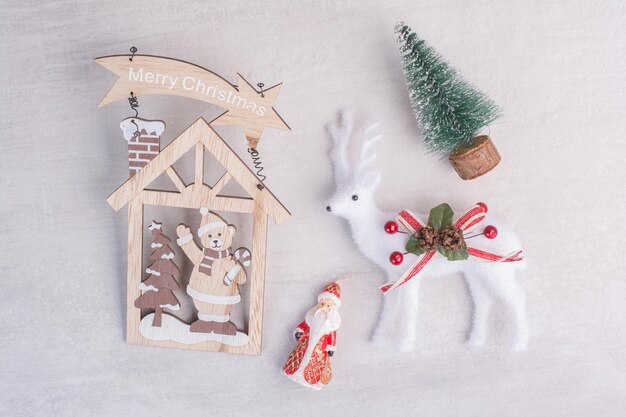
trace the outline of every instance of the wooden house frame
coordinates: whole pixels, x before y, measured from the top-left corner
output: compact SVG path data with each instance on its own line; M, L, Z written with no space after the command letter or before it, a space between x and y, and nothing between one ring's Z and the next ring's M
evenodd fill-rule
M258 355L261 351L267 224L268 215L276 223L280 224L290 217L290 213L226 143L204 119L200 118L169 144L151 161L106 199L116 212L128 203L128 262L127 285L127 331L126 338L129 343L136 344ZM248 328L249 343L243 346L230 346L211 340L189 345L167 340L151 340L142 336L139 331L141 311L132 304L142 293L138 286L143 278L143 253L144 205L162 206L192 209L206 207L210 210L252 214L252 234L251 263L249 271L250 293ZM213 155L226 169L225 174L211 187L204 183L204 151ZM194 182L186 185L172 165L194 147L195 159ZM167 173L178 191L168 191L145 189L162 173ZM235 197L219 195L220 191L231 179L237 181L250 197Z

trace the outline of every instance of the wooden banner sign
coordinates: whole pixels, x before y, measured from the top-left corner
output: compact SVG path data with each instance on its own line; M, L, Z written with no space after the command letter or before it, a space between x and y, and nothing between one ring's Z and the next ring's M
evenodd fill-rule
M282 84L278 84L260 93L238 73L237 86L231 84L223 78L211 71L197 65L171 58L147 55L134 55L131 62L128 55L115 55L96 58L96 62L116 74L119 78L100 103L100 107L119 100L128 99L131 90L135 96L156 94L182 96L199 100L225 108L225 112L209 123L213 125L228 124L241 125L249 142L249 147L255 149L263 131L266 127L286 130L290 129L273 107Z

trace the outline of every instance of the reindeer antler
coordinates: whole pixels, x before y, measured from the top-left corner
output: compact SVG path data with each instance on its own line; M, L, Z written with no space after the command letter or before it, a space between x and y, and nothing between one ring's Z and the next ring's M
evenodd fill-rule
M359 151L356 162L356 166L354 170L354 175L358 176L363 174L365 169L376 157L375 153L370 152L370 146L380 139L383 136L379 134L374 134L376 128L378 127L379 123L375 122L367 122L359 135L359 143L358 141Z
M351 136L353 132L353 122L351 113L342 109L339 114L339 119L337 123L331 123L326 126L327 132L334 142L330 154L334 167L336 180L337 184L346 181L351 177L357 177L363 175L366 167L376 158L376 154L369 151L372 144L382 137L382 135L375 135L374 132L379 123L371 122L365 123L364 125L355 136L357 137L358 155L352 170L348 155L348 149Z
M326 130L333 141L333 145L330 154L334 167L336 182L342 182L346 181L349 175L350 169L347 152L348 150L349 139L352 132L353 123L352 116L347 110L341 110L339 114L339 121L335 124L331 123L326 126Z

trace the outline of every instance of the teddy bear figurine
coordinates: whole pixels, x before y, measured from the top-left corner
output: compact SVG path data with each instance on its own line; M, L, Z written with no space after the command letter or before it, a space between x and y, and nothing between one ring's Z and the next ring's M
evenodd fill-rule
M230 321L230 315L235 305L241 301L238 285L245 284L247 276L244 268L250 265L251 257L250 250L241 247L233 252L231 248L236 231L235 226L228 224L223 218L203 207L200 210L202 218L197 234L202 246L198 246L194 240L190 227L181 224L177 227L178 243L186 255L194 265L187 288L187 292L191 297L198 312L198 319L190 325L190 331L200 333L214 333L219 335L232 336L237 334L236 325Z

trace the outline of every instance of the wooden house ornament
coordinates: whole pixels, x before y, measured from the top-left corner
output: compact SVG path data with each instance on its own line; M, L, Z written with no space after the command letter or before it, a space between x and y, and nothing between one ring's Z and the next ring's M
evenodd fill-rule
M137 344L248 354L260 354L261 342L267 223L268 216L276 223L282 223L291 216L288 211L266 186L258 187L260 181L239 157L204 119L200 118L157 154L107 198L107 202L117 211L128 204L128 265L127 288L127 342ZM145 205L162 206L224 212L247 213L252 215L252 241L248 271L248 281L250 297L247 332L239 331L244 335L225 343L225 338L214 332L202 333L188 331L186 324L168 312L162 313L161 333L146 337L142 329L141 311L133 303L143 295L140 286L145 269L143 258L144 209ZM195 153L194 182L187 185L171 165L193 148ZM204 183L204 152L209 152L226 169L223 175L212 187ZM167 174L177 188L175 192L146 188L163 173ZM223 196L220 192L229 181L235 181L248 193L248 197ZM168 323L181 322L174 325L175 330L167 330ZM175 244L177 251L183 251Z
M117 211L128 204L127 342L137 344L247 354L260 354L261 343L267 223L268 216L276 223L283 223L291 214L217 133L211 125L240 125L247 139L249 152L254 151L265 128L290 130L273 106L282 84L258 91L238 73L236 86L210 70L188 62L168 57L135 54L136 49L131 48L132 55L116 55L97 58L96 62L115 74L119 78L102 100L100 106L127 99L137 114L121 121L120 128L128 144L129 178L106 200ZM200 118L161 150L160 138L165 128L165 122L140 118L132 99L144 95L169 95L186 97L223 108L224 112L209 122ZM200 226L177 225L176 236L166 236L161 224L154 220L148 228L144 222L144 209L147 205L199 210L203 216ZM218 213L244 213L252 216L252 248L232 248L237 229ZM246 293L250 295L247 329L240 329L229 320L232 309L242 300L238 288L243 285L250 286ZM193 271L184 292L190 297L186 300L173 294L173 290L183 289L178 278L180 270L173 260L176 253L184 253L184 261L193 263ZM186 184L172 165L189 151L195 152L194 182ZM204 182L204 152L211 154L226 170L211 187ZM175 315L181 303L194 303L198 319L188 324ZM145 230L150 230L153 239L150 258L154 262L147 266L143 264L143 243ZM149 188L160 175L166 175L174 184L176 191ZM229 181L236 181L246 193L246 197L224 195L222 191ZM174 225L167 225L170 234Z

